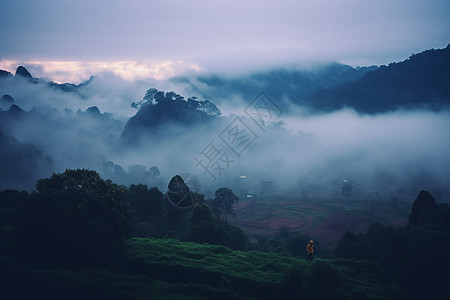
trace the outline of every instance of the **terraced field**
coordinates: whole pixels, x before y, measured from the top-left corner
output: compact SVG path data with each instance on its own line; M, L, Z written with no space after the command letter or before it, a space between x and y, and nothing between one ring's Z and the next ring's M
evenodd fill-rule
M261 235L268 236L276 234L280 227L287 227L290 231L304 234L320 242L323 253L330 254L337 242L348 229L354 232L364 231L370 223L377 222L385 224L402 225L406 224L407 215L395 212L386 204L379 204L369 209L364 205L364 201L345 202L324 197L305 200L293 199L282 199L274 197L259 198L255 197L251 200L245 200L234 206L236 216L229 221L242 228L251 239Z
M292 231L304 233L311 231L315 227L324 219L324 213L319 210L301 206L293 202L281 202L271 201L266 199L265 201L256 202L252 203L248 202L239 204L235 206L236 218L233 218L232 222L252 234L273 234L277 232L280 227L287 227Z

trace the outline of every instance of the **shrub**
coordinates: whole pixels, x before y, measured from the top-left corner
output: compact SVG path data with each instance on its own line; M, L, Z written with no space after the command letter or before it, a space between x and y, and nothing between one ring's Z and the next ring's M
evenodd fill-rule
M293 265L288 271L284 273L281 282L282 292L284 296L283 299L301 299L303 295L303 287L305 276L305 272L301 265Z
M312 299L336 299L337 295L337 290L341 287L344 282L343 276L337 267L331 262L327 260L315 259L311 264L306 276L305 285L305 291L308 296Z

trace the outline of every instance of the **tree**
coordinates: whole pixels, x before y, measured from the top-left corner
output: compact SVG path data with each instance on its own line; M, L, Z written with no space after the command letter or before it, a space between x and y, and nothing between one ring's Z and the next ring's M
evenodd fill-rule
M180 175L175 175L170 181L168 185L168 189L167 194L169 200L175 207L180 208L191 208L195 204L195 200L193 197L189 187L188 186Z
M215 104L208 101L199 101L193 98L186 100L183 96L179 95L174 92L164 92L153 88L148 90L143 99L140 101L132 103L132 107L139 110L133 117L128 120L122 133L122 138L131 143L140 143L141 139L146 135L152 137L158 135L158 131L162 130L166 133L165 129L170 122L170 133L173 138L184 135L195 126L199 124L203 126L207 123L212 123L219 119L221 115L220 111Z
M226 222L230 216L234 216L233 205L238 202L239 198L233 193L231 189L227 188L219 188L215 193L215 197L213 201L213 210L217 217L223 217Z
M240 228L229 223L225 221L218 219L216 221L218 229L218 244L223 245L235 250L243 250L247 249L248 245L248 239L244 232Z
M408 220L410 225L423 225L430 224L437 220L436 214L438 209L435 200L429 192L425 191L421 191L414 202L410 215Z
M188 240L200 243L208 243L213 244L217 243L218 237L217 226L215 220L215 218L207 204L203 203L204 204L196 204L193 209L190 221L188 233Z
M349 230L348 230L339 241L337 246L335 250L335 254L337 257L350 258L355 257L356 253L355 249L355 245L357 245L357 238L355 234Z
M435 299L447 299L450 291L448 283L450 260L448 254L450 250L450 205L442 203L436 204L434 199L427 191L421 191L414 202L409 219L409 223L407 227L395 229L391 226L387 226L377 223L370 224L366 232L357 235L347 232L339 242L335 252L336 256L373 260L380 264L384 271L392 275L393 279L403 288L410 299L419 299L426 298L432 290Z
M18 226L19 245L21 249L31 254L30 259L36 259L48 264L91 265L109 257L129 234L130 207L123 197L124 189L108 180L103 180L96 171L89 170L68 170L60 174L53 174L51 178L42 179L37 182L36 188L25 208L22 221Z
M188 185L184 182L183 178L179 175L175 175L170 181L168 185L168 190L166 194L166 199L169 200L164 202L167 210L167 221L169 229L174 236L181 239L186 236L186 232L189 222L190 214L195 203L192 193Z
M129 189L126 191L125 196L132 208L133 221L132 223L133 235L136 236L146 237L151 236L161 237L167 232L167 211L164 205L164 195L158 188L154 187L149 190L147 185L138 184L140 185L131 185Z

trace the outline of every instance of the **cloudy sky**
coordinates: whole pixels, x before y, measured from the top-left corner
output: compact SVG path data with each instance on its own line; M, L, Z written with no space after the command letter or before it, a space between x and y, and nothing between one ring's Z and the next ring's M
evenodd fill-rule
M96 0L0 0L0 69L15 70L18 64L25 64L34 75L58 81L77 81L102 71L111 71L127 79L133 79L150 77L164 78L191 70L214 72L246 72L259 68L279 66L297 66L320 61L336 61L356 66L379 65L408 58L410 54L433 48L444 48L450 41L450 0L379 0L375 1L355 0L316 0L312 1L290 0L277 1L259 0L201 0L197 1L165 0L128 0L124 1Z

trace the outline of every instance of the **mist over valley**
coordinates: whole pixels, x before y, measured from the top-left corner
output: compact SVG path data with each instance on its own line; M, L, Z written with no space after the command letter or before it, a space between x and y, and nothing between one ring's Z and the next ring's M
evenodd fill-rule
M111 1L1 0L0 5L0 233L0 299L134 299L213 299L266 300L279 299L394 300L450 299L450 105L450 4L449 0L309 1L189 1Z
M3 147L2 188L33 190L36 179L70 168L86 168L96 170L104 177L125 185L142 183L165 190L170 178L176 174L188 172L197 175L206 193L211 193L220 186L242 189L239 177L246 176L246 190L259 194L264 180L271 182L271 189L280 193L307 191L313 193L338 191L343 180L350 181L359 197L373 193L389 197L411 198L419 188L433 191L436 197L446 199L448 191L450 138L448 128L448 86L443 78L449 78L444 69L449 60L447 49L427 51L402 62L380 68L374 67L357 69L337 64L323 65L302 70L281 69L232 78L218 75L199 75L162 81L152 80L130 82L105 72L79 84L58 84L33 77L25 68L19 67L14 75L3 70L0 85L2 97L0 119ZM377 95L357 86L370 84L372 77L390 78L381 73L396 73L403 64L405 69L416 69L416 73L407 72L409 77L437 78L409 87L389 85L380 100L357 101ZM211 143L228 157L228 162L218 170L206 171L194 160ZM236 153L224 139L224 129L231 130L230 124L243 126L254 139L242 153ZM278 115L259 109L267 120L262 129L246 111L262 90L276 106ZM338 95L350 88L354 94L342 100ZM417 89L427 90L429 96L417 97ZM326 94L330 94L327 104L321 104ZM10 176L12 169L18 176ZM430 68L434 65L444 66L439 68Z

